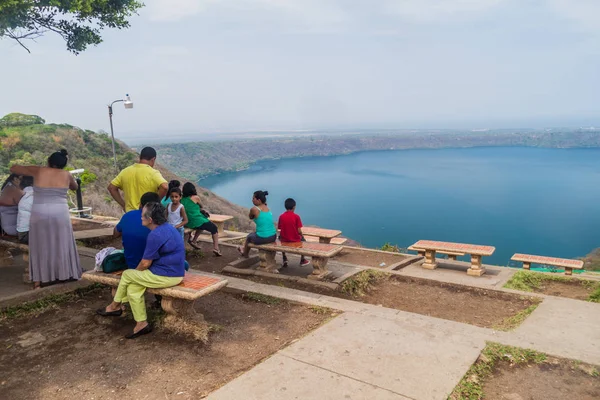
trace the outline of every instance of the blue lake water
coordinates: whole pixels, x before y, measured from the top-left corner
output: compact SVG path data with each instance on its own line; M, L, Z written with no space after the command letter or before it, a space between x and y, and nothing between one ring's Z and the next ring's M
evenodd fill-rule
M246 171L215 176L199 181L201 185L237 204L250 207L252 194L255 190L269 190L268 202L276 217L284 211L283 202L289 196L298 202L297 211L305 224L342 230L343 234L369 247L378 247L388 242L405 248L420 239L461 242L496 246L496 253L491 257L484 258L484 262L505 266L514 252L569 258L583 256L600 245L600 181L600 149L548 149L512 148L486 148L366 152L345 156L300 158L259 162Z

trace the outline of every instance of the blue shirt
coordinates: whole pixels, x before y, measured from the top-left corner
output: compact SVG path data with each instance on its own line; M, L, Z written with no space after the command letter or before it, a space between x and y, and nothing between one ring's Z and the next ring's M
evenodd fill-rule
M155 275L170 277L183 277L185 273L185 248L182 236L177 229L168 223L164 223L150 232L147 239L146 248L142 258L145 260L153 260L152 264L149 269Z
M151 231L142 225L141 216L141 210L133 210L124 214L116 227L117 231L122 233L122 240L125 258L128 266L131 269L135 269L143 257L148 235Z

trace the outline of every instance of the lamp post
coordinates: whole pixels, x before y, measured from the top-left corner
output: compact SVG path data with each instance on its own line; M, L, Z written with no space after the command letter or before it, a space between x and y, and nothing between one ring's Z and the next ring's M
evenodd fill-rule
M114 134L112 117L113 113L113 105L118 102L124 102L124 106L127 110L133 108L133 103L130 98L130 96L126 93L126 98L113 101L109 106L108 104L108 109L110 124L111 133L112 141L112 148L114 163L115 171L118 172L116 156Z

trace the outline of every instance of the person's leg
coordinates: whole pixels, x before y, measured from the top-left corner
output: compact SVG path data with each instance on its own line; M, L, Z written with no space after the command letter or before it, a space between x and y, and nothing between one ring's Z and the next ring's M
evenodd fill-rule
M240 252L243 257L248 258L249 252L250 251L249 244L254 242L257 237L256 233L254 232L253 232L247 235L243 248L238 246L238 251Z
M199 229L196 229L192 232L190 233L190 237L188 241L189 244L196 249L200 249L200 248L196 243L196 241L199 235L200 235L201 229L197 228Z
M210 234L211 232L213 243L213 253L217 256L221 256L218 239L219 238L218 231L218 227L213 222L209 222L209 223L203 225L202 227L209 231Z
M114 302L118 306L125 298L129 301L136 325L133 332L135 333L143 329L148 325L146 319L147 319L144 298L144 294L147 288L161 288L174 286L180 283L183 277L167 277L155 275L149 270L140 271L131 269L123 272L120 284L115 295ZM114 311L107 307L107 311Z
M185 234L184 227L179 227L181 228L177 228L181 235L183 240L185 241Z
M309 264L309 263L308 259L307 261L304 255L301 255L300 264L300 266ZM301 236L301 240L302 242L306 242L306 238L305 240L304 236Z

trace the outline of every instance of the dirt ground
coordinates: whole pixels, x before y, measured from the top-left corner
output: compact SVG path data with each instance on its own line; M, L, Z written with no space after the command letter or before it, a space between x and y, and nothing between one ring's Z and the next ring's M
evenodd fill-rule
M494 373L485 382L483 386L484 395L486 399L505 400L562 400L566 399L589 400L595 400L600 399L600 378L589 373L594 367L573 362L569 360L552 359L540 364L519 365L513 366L504 361L497 364ZM581 369L588 369L587 373Z
M94 315L94 310L107 304L109 300L108 288L86 294L78 301L62 305L37 316L27 316L0 322L0 363L2 370L0 377L0 397L4 399L113 399L124 398L147 399L198 399L236 377L263 359L314 329L332 316L331 312L279 301L275 304L252 301L245 297L221 292L212 294L197 301L197 308L214 328L207 345L203 345L189 338L158 331L133 340L124 339L123 335L132 329L133 321L127 317L105 318Z
M534 304L531 298L512 294L422 279L413 278L395 275L386 280L376 283L369 292L358 300L373 304L434 317L466 323L482 327L491 328L500 324L504 319L512 316Z
M529 297L423 279L394 275L388 279L374 283L364 296L352 296L343 292L296 282L279 280L275 278L238 276L255 282L280 286L377 305L439 318L466 323L482 327L491 328L499 326L505 319L513 316L532 305L534 301Z
M582 281L574 280L572 282L554 281L544 281L542 287L536 291L536 292L548 295L557 296L581 300L587 300L596 288L590 285L585 285Z
M399 254L368 251L362 250L358 248L346 248L331 260L353 264L367 266L375 268L386 268L393 264L406 260L408 258ZM381 265L383 263L386 265Z

